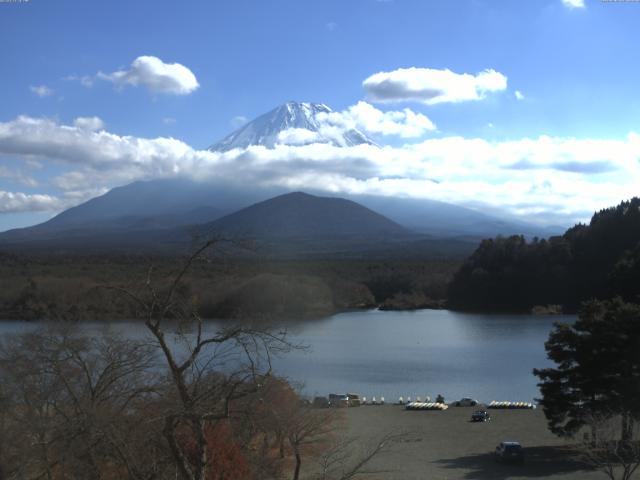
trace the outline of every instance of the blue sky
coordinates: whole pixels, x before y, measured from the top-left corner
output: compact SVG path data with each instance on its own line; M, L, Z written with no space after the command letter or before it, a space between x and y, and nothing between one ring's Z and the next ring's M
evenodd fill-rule
M250 119L288 100L322 102L342 113L363 100L382 112L411 110L428 118L437 127L409 140L399 135L370 132L387 151L393 165L382 164L375 153L356 151L353 156L365 156L377 167L365 185L348 178L325 177L329 191L359 190L390 195L405 194L430 197L481 208L503 210L511 215L568 222L629 196L638 177L636 149L639 142L628 134L640 131L639 64L638 59L640 4L583 0L487 1L477 0L291 0L287 1L243 0L206 2L122 1L101 2L34 0L0 4L0 59L3 73L0 94L0 230L33 223L116 185L167 174L170 161L197 176L196 168L229 160L205 157L197 153L232 130L240 117ZM479 93L478 98L433 103L397 96L388 102L375 101L362 83L376 73L414 68L476 76L489 69L505 77L506 86ZM113 72L131 72L133 61L142 56L152 56L167 64L180 64L196 78L197 88L178 94L141 83L118 81ZM97 130L116 136L118 145L134 139L123 157L83 159L63 134L58 142L33 142L34 128L50 137L74 127L77 117L101 119L95 126L77 131L84 141L103 149ZM150 149L140 153L137 139L171 139L181 144L156 143L145 167L128 168ZM410 172L423 169L449 187L430 192ZM394 171L407 183L381 186L377 180ZM293 176L280 182L304 188L303 175ZM63 174L78 180L73 184L59 180ZM470 158L477 148L482 152L477 160ZM174 153L157 153L164 146ZM539 192L525 197L526 189ZM273 162L284 163L282 154Z

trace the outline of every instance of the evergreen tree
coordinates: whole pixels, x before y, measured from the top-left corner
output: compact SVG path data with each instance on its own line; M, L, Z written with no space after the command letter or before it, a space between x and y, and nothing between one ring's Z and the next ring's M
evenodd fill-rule
M620 418L621 424L621 442L630 440L634 425L640 418L640 318L640 306L616 298L610 301L591 301L584 303L579 318L573 325L557 324L545 345L549 359L556 363L556 368L535 369L533 373L541 379L539 385L543 397L541 403L552 432L562 436L570 436L578 432L594 415Z

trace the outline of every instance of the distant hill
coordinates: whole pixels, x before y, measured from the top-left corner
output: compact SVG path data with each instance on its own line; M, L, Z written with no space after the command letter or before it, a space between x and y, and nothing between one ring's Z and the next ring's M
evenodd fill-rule
M593 298L605 299L618 295L629 301L640 301L640 198L634 198L614 207L595 213L588 225L579 224L567 230L564 235L540 240L528 241L520 235L483 241L455 275L449 290L449 304L458 309L490 311L529 311L536 306L559 305L566 311L576 311L582 301Z
M328 238L359 237L373 239L410 236L411 232L407 229L379 214L355 202L341 198L320 197L300 192L292 192L261 202L224 217L204 226L204 230L225 235L267 239L298 238Z
M460 256L461 252L470 252L474 244L467 241L451 241L444 245L425 236L413 232L385 217L355 202L341 198L315 196L301 192L286 194L258 203L198 228L199 235L254 241L259 252L276 258L344 257L348 258L409 257Z

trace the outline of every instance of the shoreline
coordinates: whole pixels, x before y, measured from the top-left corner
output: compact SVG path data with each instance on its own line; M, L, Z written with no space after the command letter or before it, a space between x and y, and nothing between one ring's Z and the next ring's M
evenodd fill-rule
M548 317L572 315L577 315L577 312L567 311L563 312L553 311L549 312L517 311L484 311L468 310L452 308L447 305L426 305L409 308L393 308L382 303L374 306L367 306L339 309L301 317L284 316L278 320L287 323L301 323L326 319L341 314L365 312L416 312L428 310L433 311L450 311L456 313L475 315L507 316L514 315ZM25 317L0 317L0 323L7 322L42 323L100 323L109 324L115 322L131 322L137 319L120 317L108 319L96 318L72 319L68 318L50 319L36 319ZM206 322L236 322L251 321L251 319L233 318L206 318L201 319ZM261 320L267 324L269 320Z

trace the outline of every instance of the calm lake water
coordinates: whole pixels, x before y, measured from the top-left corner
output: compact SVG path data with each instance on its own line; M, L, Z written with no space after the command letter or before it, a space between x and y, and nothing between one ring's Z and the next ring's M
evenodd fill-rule
M555 321L574 322L574 316L492 315L467 314L441 310L421 310L412 312L365 311L345 313L289 327L291 338L310 347L308 351L290 353L274 361L276 372L298 382L304 382L304 392L309 395L325 395L329 393L354 392L367 396L384 396L386 401L396 401L400 395L408 397L443 394L448 401L467 395L485 402L493 400L531 401L539 395L532 369L549 365L543 346ZM118 330L132 336L144 336L144 328L132 322L119 322L114 324ZM0 336L34 327L23 322L0 322ZM93 334L100 332L103 327L95 323L85 323L82 328Z

